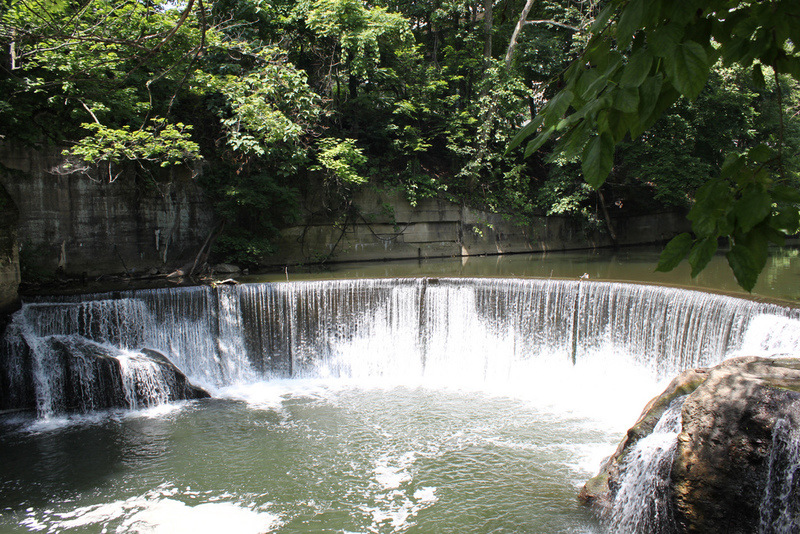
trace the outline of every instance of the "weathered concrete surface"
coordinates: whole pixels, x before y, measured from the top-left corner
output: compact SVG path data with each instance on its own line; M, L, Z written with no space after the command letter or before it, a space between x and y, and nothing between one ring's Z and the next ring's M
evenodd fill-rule
M587 232L578 222L568 217L537 217L531 225L520 226L507 220L501 215L489 213L437 199L423 199L414 207L399 193L366 189L357 194L355 202L362 216L343 227L337 227L326 223L297 226L285 230L276 254L266 260L271 264L299 263L324 259L336 261L353 261L443 257L571 250L603 247L615 244L606 234L598 231ZM632 245L664 242L681 232L689 230L689 223L682 214L665 213L614 219L618 245Z
M60 151L56 149L38 151L9 144L0 144L0 183L8 192L19 212L18 238L24 267L28 266L46 275L60 270L68 274L98 274L174 267L193 260L213 224L212 211L188 169L174 169L162 180L143 180L130 171L111 183L96 181L82 174L60 174L51 172L61 161Z
M144 272L153 269L171 270L192 261L214 225L214 213L188 168L174 169L160 180L145 179L131 171L111 183L93 180L82 174L60 174L52 171L63 161L57 148L37 151L8 143L0 145L0 185L5 187L19 211L18 235L23 277L40 274L46 276L62 271L68 275ZM284 229L275 254L265 259L264 265L282 265L323 261L353 261L443 257L585 249L615 244L602 232L585 230L578 222L566 217L538 217L531 225L519 226L499 216L437 199L423 199L414 207L400 193L364 187L354 200L359 216L342 227L329 219ZM663 242L689 227L683 215L668 213L614 220L619 246ZM327 201L320 197L322 189L311 187L303 200L308 213L313 213ZM11 270L11 284L0 278L4 292L17 290Z
M10 312L17 308L19 299L18 290L20 282L20 272L17 235L18 213L15 205L11 198L0 183L0 333L2 332L3 318Z

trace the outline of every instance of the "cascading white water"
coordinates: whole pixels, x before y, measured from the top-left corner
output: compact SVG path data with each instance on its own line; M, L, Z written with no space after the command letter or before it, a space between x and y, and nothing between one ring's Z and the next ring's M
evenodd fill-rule
M168 385L169 378L165 376L161 367L151 360L145 357L140 353L123 349L117 357L120 364L124 394L129 408L134 409L142 408L166 403L170 401L170 389Z
M163 354L193 380L209 388L251 382L261 377L311 377L315 376L416 378L463 383L505 383L519 376L519 368L546 362L572 363L602 361L611 355L634 362L661 378L691 367L712 365L742 349L758 354L797 353L800 346L800 315L797 310L720 295L680 289L632 284L560 280L508 279L399 279L284 283L130 291L115 299L101 295L72 302L26 304L15 318L5 341L10 362L20 358L20 346L25 344L33 355L34 383L40 411L47 414L58 404L59 376L50 372L54 356L46 340L57 336L77 336L116 351L155 350ZM9 382L21 378L8 369Z
M661 417L651 433L638 441L627 454L622 465L618 489L610 512L611 531L621 534L653 534L674 532L674 527L667 489L671 468L677 445L677 439L681 429L681 409L687 396L682 396L673 400Z
M761 505L760 524L759 533L764 534L774 533L785 534L800 532L800 430L785 420L780 418L773 429L773 439L769 461L769 472L765 490Z

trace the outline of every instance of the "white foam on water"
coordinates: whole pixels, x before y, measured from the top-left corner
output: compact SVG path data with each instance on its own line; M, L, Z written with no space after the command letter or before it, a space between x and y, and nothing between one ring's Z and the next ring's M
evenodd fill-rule
M414 526L414 518L423 510L435 504L438 500L435 487L428 486L417 488L413 488L413 467L418 454L414 450L401 454L382 454L374 463L372 479L369 486L369 494L364 496L374 501L374 506L366 505L359 506L372 522L366 529L370 532L386 532L387 527L393 532L403 532Z
M262 534L273 531L281 525L280 517L266 512L259 512L231 502L213 502L192 506L176 500L165 499L152 504L124 521L117 529L118 533L130 532L160 534L216 534L228 531L235 525L235 532L242 534Z
M209 496L207 492L194 492L188 487L182 491L169 484L164 484L146 494L112 502L79 507L69 511L43 510L39 516L32 508L27 511L27 517L19 523L32 530L55 532L73 529L90 529L105 532L148 534L216 534L230 530L233 525L237 534L261 534L274 531L282 525L281 516L230 499L234 496L227 493ZM177 499L181 497L195 499L205 496L207 501L193 506Z
M79 426L86 426L103 424L116 414L116 411L108 411L106 412L96 412L88 414L77 414L65 416L53 416L36 419L22 429L23 431L36 434L41 433L45 433L58 431L68 427Z
M797 319L771 314L763 314L755 317L751 320L743 337L741 346L737 354L752 356L797 356L800 352L800 323Z
M270 381L261 381L244 384L239 384L214 391L216 396L225 399L243 401L252 409L281 412L288 400L328 401L334 399L337 393L348 387L350 382L336 379L279 379Z
M385 455L375 461L374 475L374 479L381 490L393 490L398 488L403 484L412 480L412 476L408 469L413 465L415 458L415 452L409 452L397 458Z

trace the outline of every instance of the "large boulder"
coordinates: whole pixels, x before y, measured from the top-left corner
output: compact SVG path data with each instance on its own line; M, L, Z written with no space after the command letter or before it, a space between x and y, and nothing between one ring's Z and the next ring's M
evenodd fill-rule
M206 391L190 383L185 375L164 355L154 350L124 351L77 336L52 336L36 340L35 346L30 346L21 336L15 339L14 346L7 346L8 356L4 359L0 375L0 410L36 410L42 415L66 413L82 413L113 408L141 408L172 401L197 399L210 397Z
M606 461L599 475L588 481L579 495L582 500L597 507L604 517L613 522L614 505L624 472L630 465L636 444L652 431L672 401L686 394L681 410L681 427L671 453L671 465L664 473L669 524L648 528L684 532L724 532L729 533L784 530L776 526L796 523L800 518L795 510L785 510L797 499L800 480L780 481L782 474L800 459L787 457L786 449L797 452L798 445L786 442L796 440L800 426L800 360L791 358L772 359L751 357L739 357L728 360L713 368L686 371L674 380L661 395L652 400L623 440L614 455ZM775 492L775 483L784 484ZM643 496L654 492L642 491Z

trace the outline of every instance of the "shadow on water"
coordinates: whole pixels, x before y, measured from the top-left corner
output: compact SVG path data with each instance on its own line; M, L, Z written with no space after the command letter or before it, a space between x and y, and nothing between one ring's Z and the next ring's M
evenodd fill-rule
M111 488L122 474L134 467L140 468L154 462L162 461L168 450L168 444L174 431L172 416L153 418L133 413L117 411L43 421L11 415L0 422L0 512L19 512L31 507L44 507L55 501L69 501L84 493L103 492Z

